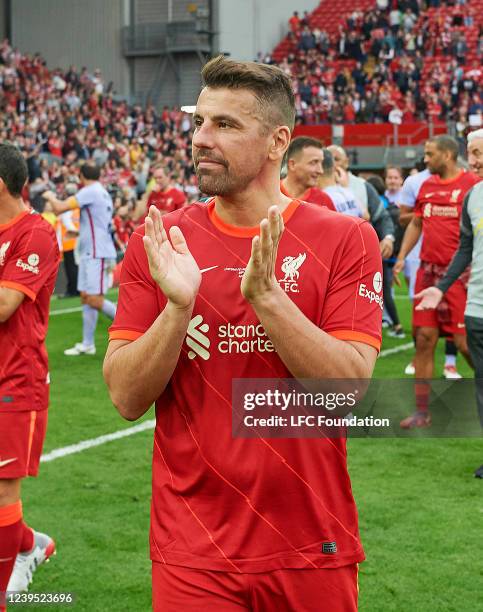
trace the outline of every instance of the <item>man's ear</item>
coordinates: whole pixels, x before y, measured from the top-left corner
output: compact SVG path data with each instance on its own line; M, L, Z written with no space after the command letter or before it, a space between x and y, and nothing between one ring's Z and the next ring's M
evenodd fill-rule
M279 126L274 130L271 146L270 144L269 158L274 161L282 160L287 150L290 143L291 135L290 129L286 126ZM288 160L288 165L294 161L292 160Z

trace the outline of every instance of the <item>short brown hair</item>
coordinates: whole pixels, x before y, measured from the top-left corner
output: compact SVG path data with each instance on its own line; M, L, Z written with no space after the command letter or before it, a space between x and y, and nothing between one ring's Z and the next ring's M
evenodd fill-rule
M153 175L155 171L160 169L164 171L165 175L166 173L166 167L164 163L165 162L158 162L151 166L151 172Z
M236 61L219 55L208 62L203 68L201 74L204 86L214 88L245 89L251 91L255 96L261 108L266 124L272 127L280 125L287 125L292 131L295 121L295 100L290 79L280 68L270 65L246 61Z
M98 181L100 177L101 171L100 167L95 164L95 163L88 161L81 166L80 171L81 176L88 180Z
M386 177L389 170L394 170L398 172L401 178L404 178L403 171L401 167L394 165L388 165L385 169L385 175Z
M303 136L299 136L292 140L287 151L287 160L291 159L295 157L302 151L306 148L310 147L314 147L318 149L323 149L323 144L318 140L314 138L310 137Z
M458 143L454 138L446 134L430 137L427 142L433 142L439 150L445 152L449 152L453 161L457 160L459 152L459 148Z

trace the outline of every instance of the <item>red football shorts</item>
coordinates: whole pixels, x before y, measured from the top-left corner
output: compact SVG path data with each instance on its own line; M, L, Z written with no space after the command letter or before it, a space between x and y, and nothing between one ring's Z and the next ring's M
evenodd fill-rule
M17 411L13 410L7 411L1 408L0 413L0 479L14 479L37 475L44 440L46 431L48 410L32 411Z
M334 569L284 569L263 573L234 573L195 569L152 562L153 606L154 612L218 612L240 612L249 610L255 612L293 612L297 610L308 612L356 612L358 597L358 565L354 564Z
M418 311L414 308L421 300L414 300L412 319L413 327L423 327L438 328L443 335L447 335L466 334L465 328L464 315L467 297L467 292L462 282L458 279L444 295L444 299L437 309ZM415 289L415 294L426 288L434 285L433 279L428 278L420 267L417 273Z

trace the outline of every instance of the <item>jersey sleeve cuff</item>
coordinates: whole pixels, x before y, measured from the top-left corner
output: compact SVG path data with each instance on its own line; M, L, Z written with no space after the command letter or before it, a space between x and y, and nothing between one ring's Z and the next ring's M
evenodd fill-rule
M130 330L114 330L109 332L109 340L126 340L133 341L137 339L143 335L143 332L141 332Z
M3 287L16 290L24 294L28 297L33 301L37 300L36 299L36 294L30 289L22 284L11 281L5 280L0 280L0 286Z
M80 205L76 197L74 196L72 196L68 198L67 203L69 205L69 209L74 210L80 208Z
M327 332L330 335L340 340L351 341L355 341L367 344L373 347L379 352L381 347L381 341L374 337L366 333L352 330L335 330Z

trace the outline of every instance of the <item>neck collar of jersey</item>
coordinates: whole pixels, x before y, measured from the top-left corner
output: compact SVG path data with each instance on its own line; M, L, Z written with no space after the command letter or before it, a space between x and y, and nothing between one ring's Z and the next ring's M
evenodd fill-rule
M0 224L0 231L4 231L18 222L25 216L30 213L29 212L28 210L21 212L8 222L4 224Z
M222 220L217 214L215 208L215 200L214 198L207 203L208 213L210 220L219 231L229 236L241 238L249 238L258 235L260 230L259 225L252 227L242 227L229 224ZM292 216L300 204L300 200L292 200L281 214L285 225Z

